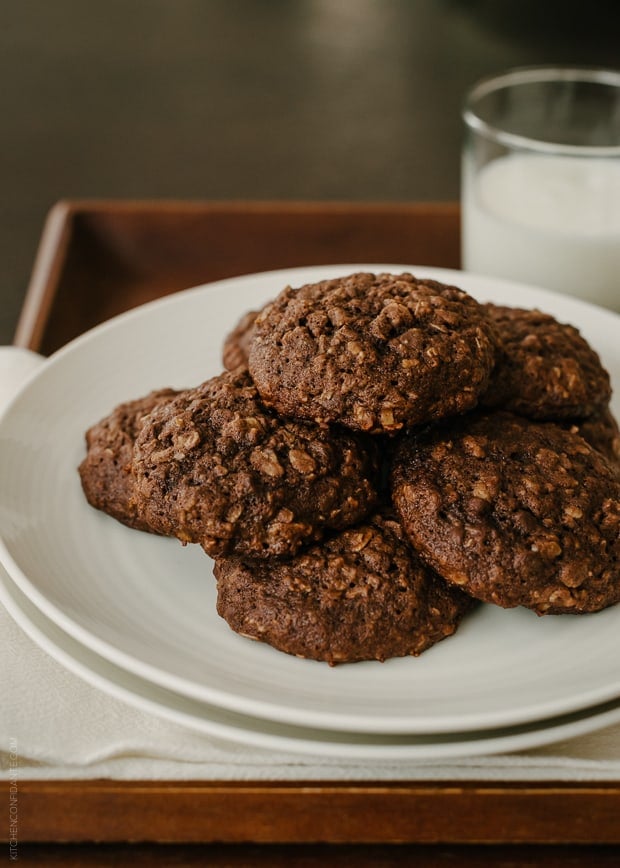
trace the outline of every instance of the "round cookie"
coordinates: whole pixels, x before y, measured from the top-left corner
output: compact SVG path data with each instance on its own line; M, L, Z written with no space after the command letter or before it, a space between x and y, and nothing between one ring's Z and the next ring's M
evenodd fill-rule
M393 462L393 500L409 538L420 555L444 577L478 599L504 607L525 606L541 614L593 612L620 601L620 481L607 461L578 435L553 424L535 423L505 412L474 414L416 437L403 438Z
M241 366L247 366L248 362L249 348L254 335L254 322L261 311L253 310L243 315L235 327L225 338L222 350L222 361L225 368L232 371Z
M620 472L620 431L618 424L609 407L605 407L586 419L561 423L562 427L580 435L594 448L608 459L617 472Z
M481 406L503 408L532 419L547 420L571 419L588 417L607 404L611 395L610 379L597 354L573 326L558 322L553 316L537 311L486 304L485 308L496 327L501 347L496 368L487 391L480 399Z
M283 414L306 418L322 424L336 421L351 428L374 433L391 432L466 411L476 404L480 393L485 390L495 359L495 338L493 328L482 306L458 288L407 274L400 275L360 273L307 285L296 290L288 287L256 318L249 356L249 369L263 400Z
M471 607L473 601L457 589L449 586L417 558L406 541L400 525L393 518L376 515L364 523L341 532L300 552L292 560L248 566L238 558L218 559L214 568L218 584L218 612L233 630L247 637L265 642L280 650L301 657L324 661L333 664L419 654L455 631L462 617Z
M140 513L133 500L134 482L131 470L133 449L136 437L148 414L157 407L172 400L180 392L170 389L163 389L152 392L145 397L120 404L106 417L89 429L85 434L87 454L78 469L83 489L87 499L91 505L133 528L149 531L153 530Z
M327 528L339 529L359 521L373 509L376 498L374 449L350 432L333 431L302 422L281 419L263 405L246 369L224 372L153 413L137 439L134 454L135 491L139 507L149 522L161 532L177 536L181 541L199 543L212 556L235 554L255 558L293 555L303 543L319 539Z

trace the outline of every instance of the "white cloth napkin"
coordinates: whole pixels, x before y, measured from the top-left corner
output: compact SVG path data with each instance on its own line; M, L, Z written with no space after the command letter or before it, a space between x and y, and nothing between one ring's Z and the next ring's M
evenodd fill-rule
M209 780L458 780L553 780L596 781L620 779L620 725L616 725L592 734L523 753L437 762L426 761L406 762L350 761L297 755L245 746L199 734L146 713L107 695L62 667L25 635L0 603L0 779L73 779L83 778ZM41 361L35 354L1 347L0 358L0 406L12 393L17 383Z

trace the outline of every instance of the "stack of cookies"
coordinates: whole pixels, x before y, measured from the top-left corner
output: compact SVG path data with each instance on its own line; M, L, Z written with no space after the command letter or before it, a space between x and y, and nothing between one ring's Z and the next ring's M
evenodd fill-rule
M129 526L199 544L215 561L219 613L236 632L297 656L338 663L418 654L453 632L477 599L503 607L525 606L541 614L594 612L620 601L620 436L609 407L611 384L598 356L576 329L540 312L480 304L460 289L407 274L358 274L285 290L261 311L249 312L227 338L223 349L224 373L181 393L165 389L123 404L86 433L87 454L79 469L88 502Z

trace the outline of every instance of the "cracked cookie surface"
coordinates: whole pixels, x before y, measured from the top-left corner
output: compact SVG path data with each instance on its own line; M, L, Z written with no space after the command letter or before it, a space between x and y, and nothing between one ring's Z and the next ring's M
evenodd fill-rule
M423 558L445 578L480 600L506 607L525 606L541 614L577 613L596 611L620 601L620 481L609 463L577 434L552 423L535 423L505 412L476 413L418 437L404 437L393 460L392 489L394 503L410 539Z
M218 611L233 630L249 638L265 642L288 653L333 664L419 654L437 642L454 633L462 617L472 607L472 600L458 589L451 587L420 561L411 549L398 522L391 516L378 514L353 528L342 531L300 552L292 559L275 564L269 563L247 565L237 558L217 559L214 572L218 581Z
M480 393L485 390L495 359L495 331L482 306L458 288L407 274L400 275L360 273L296 288L287 288L259 314L254 324L254 334L249 353L249 369L264 401L285 415L303 417L321 424L335 422L370 433L391 432L463 412L476 405Z
M136 442L133 465L136 479L136 498L148 521L162 532L175 535L182 541L200 543L209 555L235 554L255 558L292 555L304 543L320 538L327 528L339 529L359 521L374 508L376 464L373 445L348 431L320 428L310 423L281 419L263 405L246 370L242 368L213 378L152 414Z

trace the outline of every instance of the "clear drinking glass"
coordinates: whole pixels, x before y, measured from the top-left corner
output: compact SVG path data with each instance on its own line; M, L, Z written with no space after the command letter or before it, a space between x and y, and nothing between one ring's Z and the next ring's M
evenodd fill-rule
M465 136L462 173L462 207L463 267L469 271L500 276L577 296L620 312L620 71L599 69L541 67L516 69L475 84L464 105Z

